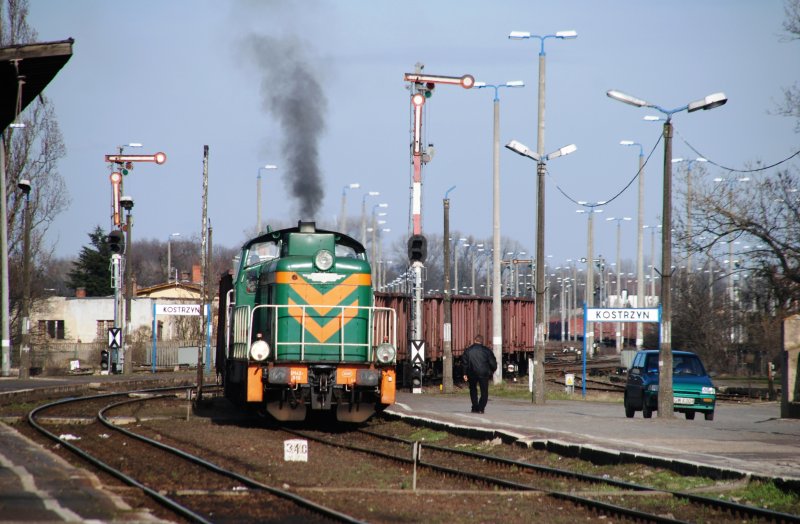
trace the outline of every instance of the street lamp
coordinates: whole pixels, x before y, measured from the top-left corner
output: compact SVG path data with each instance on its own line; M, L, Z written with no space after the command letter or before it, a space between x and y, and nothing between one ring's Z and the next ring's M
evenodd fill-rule
M131 313L133 289L132 268L132 232L133 222L131 212L134 206L134 201L132 197L128 196L122 196L119 200L119 204L126 212L126 230L125 234L126 244L125 249L126 265L124 273L125 285L125 308L123 338L123 353L122 368L123 374L128 375L132 374L132 360L130 340L131 320Z
M480 243L475 245L471 252L472 256L471 263L471 294L475 296L475 270L476 252L484 252L484 244Z
M631 221L632 217L608 217L606 221L617 221L617 230L616 263L617 283L616 287L617 307L622 307L620 296L621 296L621 278L622 280L620 251L621 237L621 223L624 221ZM617 322L616 341L616 349L617 353L620 353L622 348L622 322Z
M23 289L20 313L20 321L21 339L19 373L19 378L24 379L29 378L30 368L30 321L31 281L30 240L31 221L30 200L31 182L26 179L20 179L17 185L24 195L25 199L23 240Z
M704 163L709 161L701 156L694 159L672 158L672 164L682 163L686 163L687 168L686 197L686 218L687 216L686 228L687 242L686 240L687 252L687 268L689 276L693 272L692 263L692 256L690 242L692 231L692 217L691 213L692 207L692 189L691 170L694 163L699 162ZM690 278L689 285L692 285Z
M476 82L473 86L480 89L489 88L494 88L493 112L493 211L492 292L492 347L494 355L498 362L502 362L502 294L500 257L501 251L500 212L500 166L499 162L500 142L500 132L499 91L500 87L515 88L525 87L523 81L508 81L504 84L487 84L483 82ZM502 382L502 369L497 369L493 376L493 383L497 385Z
M181 234L176 232L169 235L168 239L167 268L167 284L169 284L171 277L172 264L171 261L171 241L173 237L181 236L179 235ZM177 270L176 273L176 284L178 280L177 275Z
M656 225L644 225L643 229L651 229L651 245L650 268L650 296L655 296L655 241L656 231L662 228L661 224Z
M671 171L672 157L672 115L681 111L693 112L699 110L707 110L724 105L728 99L723 92L711 94L703 98L673 109L668 109L616 90L608 90L607 96L624 103L638 107L654 108L666 117L663 128L664 144L664 166L662 223L663 227L662 242L662 268L661 301L662 313L659 361L660 370L658 404L658 417L674 418L673 397L671 315L672 306L671 302L672 230L672 175Z
M351 183L342 187L342 191L341 202L341 211L339 221L339 231L347 235L346 226L347 219L346 212L346 193L348 189L356 189L360 188L360 183Z
M587 213L588 218L587 223L587 257L581 261L586 262L587 266L585 294L584 300L587 308L592 308L594 305L594 257L593 253L594 231L593 217L595 213L602 213L603 209L597 207L606 203L604 202L590 203L583 201L577 203L586 207L575 211L578 213ZM586 334L585 349L588 355L593 355L594 349L594 323L587 323L584 329Z
M513 31L507 37L513 40L538 39L540 43L538 86L538 116L537 151L540 156L544 156L545 105L545 100L546 56L544 48L546 39L553 38L563 40L577 38L577 32L573 30L568 30L546 35L534 35L529 32Z
M455 294L459 294L460 286L458 270L458 245L462 242L465 242L469 239L462 237L455 242L454 247L454 290ZM469 244L464 243L462 247L469 247Z
M637 308L644 308L644 267L643 258L644 214L644 156L642 144L629 140L621 140L619 145L628 146L638 146L639 150L638 189L637 239L637 259L636 263L637 273ZM644 328L644 323L636 322L636 348L640 350L643 346Z
M361 225L361 242L363 246L366 246L366 201L367 197L379 196L381 192L375 191L369 191L363 195L362 200Z
M536 323L534 345L534 376L535 390L532 400L537 404L544 404L545 400L544 382L545 336L546 327L544 306L545 288L544 256L545 242L545 163L552 159L569 154L577 150L576 146L572 144L565 146L546 155L535 153L526 146L515 140L511 140L505 147L520 155L525 156L537 162L537 200L536 269Z
M257 228L256 235L260 234L262 230L262 216L261 207L262 203L261 184L261 170L273 170L277 169L277 165L268 164L263 166L258 167L257 174Z
M375 261L377 256L376 251L376 232L377 224L385 224L385 220L379 220L376 225L376 216L385 216L388 214L384 212L376 213L376 209L384 209L389 207L389 203L381 203L373 205L371 213L371 261Z

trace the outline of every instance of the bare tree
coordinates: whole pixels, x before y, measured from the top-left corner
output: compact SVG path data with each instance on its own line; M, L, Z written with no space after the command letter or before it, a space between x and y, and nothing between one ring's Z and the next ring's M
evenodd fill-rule
M784 87L783 92L784 98L782 104L777 108L777 113L786 116L793 117L797 119L795 130L800 133L800 84L796 82L792 86ZM786 33L783 39L788 42L800 39L800 0L786 0L785 7L785 20L783 26Z
M52 106L45 96L39 96L20 116L25 128L8 128L3 133L3 145L5 152L6 194L8 230L10 300L11 310L20 298L21 284L23 221L25 198L17 186L20 180L30 180L31 190L29 203L31 215L31 260L34 273L40 272L43 265L51 256L51 249L42 242L45 233L56 218L68 205L69 199L65 183L57 169L57 161L66 154L62 137ZM28 0L0 0L0 46L36 42L37 33L27 25ZM44 290L38 279L33 279L32 298L39 297Z

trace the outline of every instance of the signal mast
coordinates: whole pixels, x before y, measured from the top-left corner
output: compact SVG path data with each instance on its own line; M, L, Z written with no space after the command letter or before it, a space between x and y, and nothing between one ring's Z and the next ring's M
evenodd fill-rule
M458 77L422 74L424 64L416 63L414 73L406 73L403 80L410 82L411 104L413 115L413 135L411 152L413 168L411 195L412 233L408 242L408 251L412 288L411 330L409 338L411 349L411 381L412 393L422 393L422 379L425 363L425 352L422 327L422 312L423 292L422 277L427 249L427 243L422 231L421 199L422 181L422 165L430 161L431 155L422 148L422 133L423 109L426 99L431 97L436 84L445 84L460 85L466 89L472 88L475 82L474 77L468 74ZM451 333L447 325L444 335L447 342L450 338Z

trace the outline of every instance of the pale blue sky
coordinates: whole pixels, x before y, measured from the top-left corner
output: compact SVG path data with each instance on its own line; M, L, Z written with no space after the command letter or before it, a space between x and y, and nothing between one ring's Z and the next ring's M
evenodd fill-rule
M325 127L319 142L319 161L325 193L316 221L330 227L340 210L342 186L359 181L361 189L348 192L349 225L359 221L364 190L381 191L368 205L387 202L390 242L408 232L410 168L409 97L402 77L421 61L429 74L459 76L468 73L487 84L524 79L526 88L501 91L501 138L535 146L539 41L511 41L506 37L512 29L545 35L574 28L580 36L572 41L547 40L546 153L575 142L578 152L550 162L547 182L546 253L554 264L586 255L586 217L557 188L576 200L607 201L627 184L638 168L638 149L618 145L621 138L642 142L647 153L660 137L661 125L642 121L651 112L608 99L605 91L616 88L670 109L722 90L730 101L720 109L675 115L675 157L694 157L681 136L718 164L740 168L753 161L776 162L800 149L794 121L771 114L785 87L800 80L800 42L783 42L784 3L778 0L569 1L347 1L259 2L179 1L31 0L29 20L43 42L74 37L74 56L45 91L55 105L68 153L59 166L73 202L50 233L58 255L75 256L96 224L110 228L110 186L104 156L127 142L142 142L144 147L131 153L167 152L166 165L139 164L125 180L125 192L134 198L135 238L166 238L175 231L188 238L201 230L202 147L209 144L209 211L216 245L239 246L256 223L256 177L258 165L278 164L279 171L263 172L263 223L295 224L299 216L282 178L288 165L277 117L263 110L259 92L262 76L241 43L251 35L273 38L276 43L299 42L326 96ZM487 239L492 233L492 91L440 85L426 106L425 141L435 144L436 156L423 170L423 231L442 232L442 197L451 185L451 229ZM535 163L501 149L502 233L532 249L535 243ZM614 259L617 227L606 216L636 216L636 184L597 217L594 253ZM661 209L662 146L646 169L646 223L655 224ZM622 258L635 259L635 221L623 225ZM710 166L708 177L725 174Z

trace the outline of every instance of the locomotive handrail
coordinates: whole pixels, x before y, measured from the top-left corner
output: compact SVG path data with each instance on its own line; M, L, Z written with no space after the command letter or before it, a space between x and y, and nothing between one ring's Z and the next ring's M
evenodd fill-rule
M306 337L306 319L312 317L306 313L308 308L319 309L340 309L339 341L334 343L324 342L314 342L313 345L320 346L340 346L340 360L344 361L346 346L365 347L369 353L369 359L373 361L374 355L376 329L381 329L382 335L386 336L387 330L393 344L396 348L397 340L397 312L392 308L373 306L356 306L300 304L285 305L261 304L251 308L250 305L236 306L236 311L243 310L249 319L247 330L244 355L238 358L247 358L246 348L252 342L253 333L254 317L257 310L263 309L279 311L294 308L301 308L302 312L301 320L300 359L305 360ZM368 335L367 343L347 343L344 336L345 324L345 315L348 310L354 310L353 317L360 311L367 311ZM273 335L272 339L276 353L280 346L298 345L298 341L281 342L278 321L280 316L276 314L272 317ZM234 333L234 352L238 339ZM383 318L383 322L378 322L379 312Z

